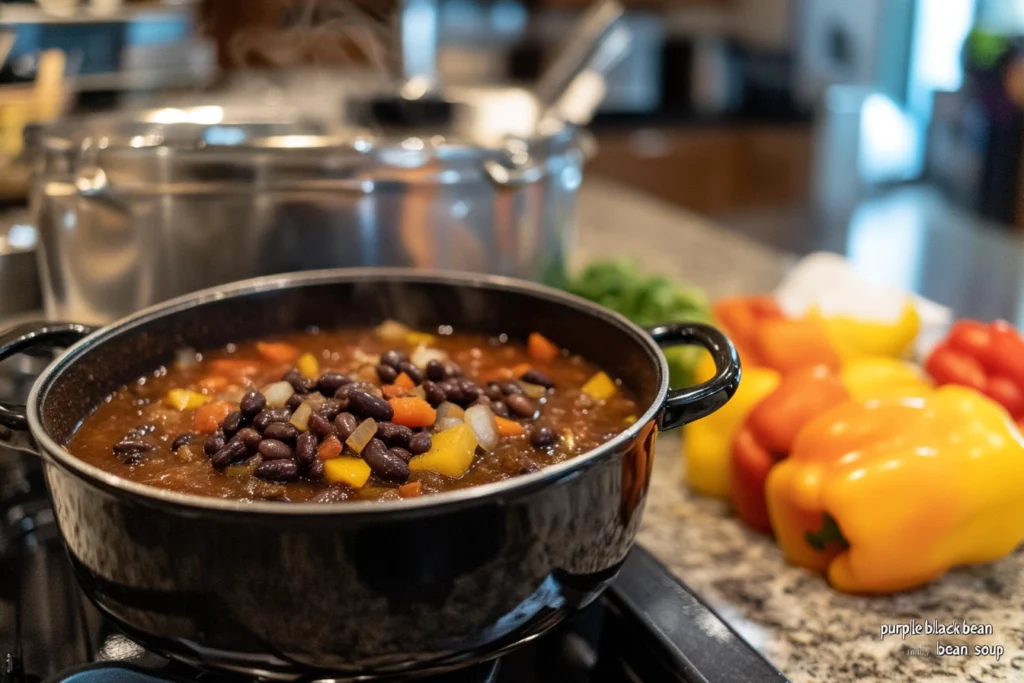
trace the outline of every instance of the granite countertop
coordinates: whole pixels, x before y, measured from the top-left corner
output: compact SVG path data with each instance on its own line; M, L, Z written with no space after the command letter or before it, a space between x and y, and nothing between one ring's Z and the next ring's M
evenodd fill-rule
M1024 550L993 563L958 569L922 589L884 597L856 597L835 592L821 576L787 564L774 541L743 526L720 501L694 495L685 487L681 442L676 434L661 436L640 541L713 607L765 657L795 683L859 681L1024 681ZM633 257L650 271L683 278L706 288L711 296L772 290L794 259L719 228L714 224L614 185L588 179L583 188L576 261L617 256ZM922 635L880 637L882 624L908 624L913 620L991 625L992 635L939 637ZM937 655L937 643L968 645L969 655ZM976 655L974 645L1002 646L1001 657Z

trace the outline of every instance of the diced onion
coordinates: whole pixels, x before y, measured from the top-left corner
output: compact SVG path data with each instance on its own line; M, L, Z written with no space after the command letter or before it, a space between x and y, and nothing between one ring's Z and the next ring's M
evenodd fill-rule
M412 330L408 327L394 320L386 320L377 327L377 333L382 339L390 341L402 341Z
M464 424L464 420L460 417L450 416L452 417L447 417L436 420L434 424L434 431L441 432L458 426Z
M530 398L536 399L545 396L547 392L546 388L540 385L530 383L519 380L518 384L522 389L524 394Z
M426 346L425 344L420 344L412 353L410 359L413 364L420 368L425 368L432 359L442 363L447 362L449 358L448 354L443 350Z
M482 405L473 405L465 411L465 421L473 431L481 447L488 450L492 449L497 444L499 436L497 423L494 414L488 406Z
M316 412L323 408L326 402L326 398L318 392L315 392L310 394L305 398L304 403L309 405L312 411Z
M576 450L576 441L575 436L572 430L566 427L561 434L561 443L564 449L571 452Z
M363 365L357 373L357 378L362 381L369 382L375 382L380 380L374 366L368 365Z
M290 383L286 381L281 381L267 385L260 390L265 396L267 405L271 407L278 408L283 407L291 396L294 394L294 389Z
M188 347L176 349L174 356L174 365L181 368L190 368L196 366L198 363L198 357L196 349Z
M361 454L366 445L371 441L377 430L377 424L372 418L368 418L358 425L358 426L348 438L345 443L353 452Z
M414 396L425 399L426 395L425 391L421 385L418 385L407 394L410 396Z
M441 403L436 410L436 419L438 420L450 417L455 417L461 420L464 416L464 410L459 406L453 403L446 401Z
M297 429L302 432L308 431L308 422L313 410L309 402L304 402L296 409L289 422Z

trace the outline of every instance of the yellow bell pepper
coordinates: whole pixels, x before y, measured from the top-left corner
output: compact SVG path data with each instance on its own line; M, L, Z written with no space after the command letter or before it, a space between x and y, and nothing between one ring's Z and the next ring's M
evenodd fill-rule
M211 401L212 397L196 392L184 389L171 389L164 398L164 403L180 411L183 411L197 408Z
M693 491L727 500L730 495L731 469L731 446L733 437L751 410L778 386L781 375L774 370L761 367L744 368L742 380L736 393L727 404L711 415L684 427L684 446L687 480Z
M971 389L947 385L923 397L845 403L814 420L801 431L788 458L771 469L767 482L767 498L772 527L787 558L797 564L826 573L831 584L842 592L883 593L907 589L932 581L954 566L988 562L1009 554L1024 538L1024 503L1019 493L1024 487L1024 441L1003 407Z
M312 353L306 352L300 356L296 362L296 366L302 376L306 378L315 378L319 376L320 372L320 365L318 360Z
M343 483L353 488L358 489L364 487L372 472L369 466L363 459L355 457L343 456L324 461L324 475L326 480L331 483Z
M919 313L913 302L907 301L898 320L894 322L883 322L859 319L848 316L823 316L818 308L813 308L808 312L809 317L820 319L832 344L844 362L864 356L881 356L893 358L904 357L919 334L921 322Z
M596 400L606 400L612 397L616 391L616 386L613 380L604 372L599 372L594 375L582 386L581 391Z
M904 398L924 396L932 391L933 386L924 374L917 366L894 358L880 357L864 357L852 360L845 364L840 374L840 379L854 401L863 401L882 398Z
M467 472L472 464L479 441L468 424L461 424L434 435L431 447L426 453L412 458L409 462L409 471L432 471L453 478L459 478Z

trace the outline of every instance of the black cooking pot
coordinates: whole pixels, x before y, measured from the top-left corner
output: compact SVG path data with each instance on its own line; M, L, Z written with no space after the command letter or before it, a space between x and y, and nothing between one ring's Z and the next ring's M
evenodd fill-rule
M444 670L495 656L543 632L595 598L616 573L634 541L650 477L655 435L714 412L730 398L740 381L740 367L734 348L720 332L701 324L679 323L644 331L611 311L545 287L496 277L373 269L325 271L258 279L186 296L134 315L96 332L74 324L46 324L13 330L0 339L0 359L28 350L75 344L40 376L25 406L0 406L0 429L11 444L41 452L56 519L83 588L100 609L144 647L200 667L287 679L310 674L373 677ZM80 422L114 390L172 360L176 348L205 348L310 327L374 326L388 317L422 330L450 324L461 330L521 338L536 330L618 376L644 407L639 421L598 449L530 475L435 496L390 502L304 503L242 502L189 495L126 481L77 459L64 449ZM667 366L658 346L695 343L711 351L718 370L713 380L689 389L669 392Z

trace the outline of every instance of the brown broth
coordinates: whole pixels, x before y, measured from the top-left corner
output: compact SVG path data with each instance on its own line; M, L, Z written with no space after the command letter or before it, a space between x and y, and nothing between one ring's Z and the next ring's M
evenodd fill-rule
M284 484L257 479L245 465L234 465L223 471L214 470L202 449L205 435L199 434L189 446L174 453L170 447L176 436L193 430L194 409L181 411L165 405L164 398L171 389L183 388L237 403L244 393L280 379L295 363L270 362L259 353L255 341L200 355L197 364L161 368L114 393L84 421L67 448L80 459L127 480L176 491L228 499L293 501L398 498L397 485L372 478L361 490L302 479ZM533 467L543 467L564 461L610 440L636 418L638 407L622 386L607 401L595 401L579 390L599 369L580 357L565 352L549 364L532 363L526 347L519 343L466 334L436 335L428 346L442 350L481 386L517 365L532 364L556 382L539 408L539 419L515 418L526 427L545 425L560 435L571 432L571 441L564 438L548 449L533 448L527 436L502 437L493 450L478 451L470 470L458 480L430 472L412 472L409 481L420 481L425 495L505 480ZM272 341L285 342L318 358L320 373L332 370L380 383L367 358L395 348L412 354L416 343L386 341L373 330L312 331L274 337ZM111 449L130 430L148 424L156 428L144 439L157 446L138 463L128 464ZM251 361L253 374L230 377L227 386L214 386L202 380L223 374L217 371L219 360Z

